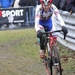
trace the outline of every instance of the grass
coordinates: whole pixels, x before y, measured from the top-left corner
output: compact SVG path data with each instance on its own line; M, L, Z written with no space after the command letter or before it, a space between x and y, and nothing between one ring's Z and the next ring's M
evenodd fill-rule
M41 59L39 57L39 47L37 43L36 33L34 29L22 29L18 30L10 30L0 31L0 75L42 75L43 72L43 75L46 75L44 67L41 62ZM60 45L60 52L62 64L62 66L65 70L63 74L66 75L66 74L71 75L69 74L74 75L75 75L75 70L74 72L75 66L74 68L75 62L75 61L73 57L69 57L68 54L71 56L74 56L74 52L70 52L69 54L69 50L66 50L68 49L63 47L65 46ZM64 61L64 57L62 57L66 55L67 57L69 59Z

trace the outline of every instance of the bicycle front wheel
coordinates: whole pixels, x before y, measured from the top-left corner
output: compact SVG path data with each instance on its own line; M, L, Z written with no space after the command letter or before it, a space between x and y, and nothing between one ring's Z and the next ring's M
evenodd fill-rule
M55 44L52 49L52 60L54 68L54 75L62 75L62 71L61 66L60 58L57 46Z
M51 51L50 46L48 41L47 46L47 56L46 54L47 58L47 73L46 71L47 75L52 75L52 58L50 54L51 54Z

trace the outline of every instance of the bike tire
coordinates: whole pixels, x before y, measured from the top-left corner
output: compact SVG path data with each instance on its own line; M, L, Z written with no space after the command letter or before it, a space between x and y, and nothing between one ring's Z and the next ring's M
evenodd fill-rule
M48 70L50 73L50 75L52 75L52 59L50 55L51 51L49 43L47 43L47 64Z
M55 63L55 56L52 56L52 60L55 71L56 71L56 75L59 75L57 74L62 75L62 71L61 66L60 58L57 46L55 44L52 49L53 52L54 50L57 56L58 64L59 69L59 73L58 74L57 65L54 65ZM53 54L52 53L52 55L53 55Z

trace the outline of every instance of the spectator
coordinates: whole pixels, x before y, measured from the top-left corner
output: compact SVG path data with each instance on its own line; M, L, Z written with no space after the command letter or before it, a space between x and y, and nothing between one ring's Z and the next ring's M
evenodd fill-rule
M19 8L20 7L19 2L21 0L15 0L13 7L15 8Z
M14 0L0 0L0 4L1 8L7 8L12 7Z
M15 1L15 0L14 1L12 5L13 8Z
M61 10L65 10L66 4L67 4L67 0L60 0L60 8Z
M65 9L71 13L74 12L75 14L75 0L67 0L66 8Z
M26 17L25 21L25 25L33 25L34 23L33 24L34 18L34 14L35 16L34 11L34 7L38 4L40 4L40 1L38 0L20 0L19 3L19 4L21 7L28 6L34 6L30 8L26 8L25 12L26 10L26 12L25 16L26 14L25 19ZM28 21L29 21L29 22L28 23Z
M38 4L40 4L40 1L39 0L34 1L36 0L20 0L19 3L20 6L36 6L36 2L38 1Z
M0 0L0 7L3 8L8 8L12 7L12 6L14 2L14 0ZM9 23L7 23L7 27L9 27ZM3 23L2 25L4 25ZM0 27L1 27L1 26L0 25Z
M59 10L60 6L60 0L53 0L52 2Z

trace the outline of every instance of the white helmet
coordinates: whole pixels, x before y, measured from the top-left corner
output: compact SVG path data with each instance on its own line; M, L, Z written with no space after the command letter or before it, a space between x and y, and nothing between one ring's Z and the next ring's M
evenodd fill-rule
M52 0L40 0L41 4L44 5L50 5L52 2Z

